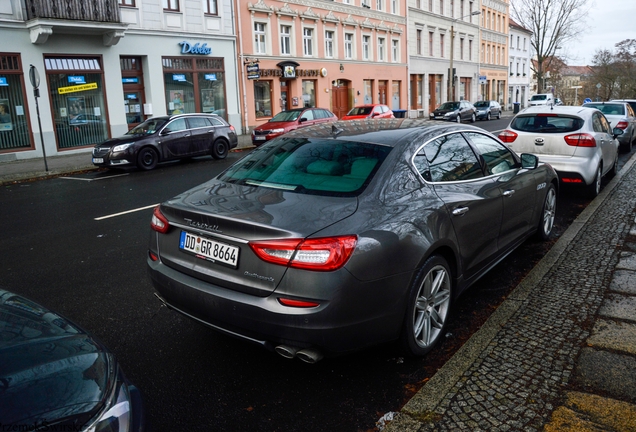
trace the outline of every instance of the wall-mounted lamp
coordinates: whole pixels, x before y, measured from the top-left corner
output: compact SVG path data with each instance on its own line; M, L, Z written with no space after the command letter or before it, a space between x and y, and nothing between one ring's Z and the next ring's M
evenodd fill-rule
M344 65L342 64L341 63L339 68L341 73L345 72L344 71Z
M361 94L359 90L358 89L357 94L359 96Z
M257 58L253 58L251 59L246 57L245 59L244 57L244 65L250 64L259 63L259 59Z

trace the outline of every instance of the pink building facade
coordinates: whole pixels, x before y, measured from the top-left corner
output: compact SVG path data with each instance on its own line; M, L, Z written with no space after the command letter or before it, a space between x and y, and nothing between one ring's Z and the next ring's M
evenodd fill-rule
M408 55L405 0L347 0L331 1L294 0L288 1L260 0L256 3L237 1L236 17L238 30L239 72L239 85L241 90L244 133L265 122L281 111L308 106L327 108L341 118L354 106L371 103L383 103L395 110L408 109Z

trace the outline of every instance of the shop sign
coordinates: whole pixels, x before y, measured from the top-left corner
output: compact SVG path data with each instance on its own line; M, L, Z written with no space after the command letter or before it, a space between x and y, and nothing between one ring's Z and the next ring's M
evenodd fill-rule
M212 81L216 81L217 79L217 77L215 73L211 74L205 74L204 76L206 81L207 80Z
M183 41L178 44L182 46L181 53L186 54L190 53L191 54L206 55L211 54L211 49L205 42L202 46L198 43L191 45L188 41Z
M7 79L6 77L0 77L0 86L8 86Z
M256 63L249 63L246 65L247 77L249 79L259 79L261 75L260 74L260 69L258 64Z
M86 84L85 77L83 76L68 76L67 78L69 83L72 84Z
M122 83L127 84L135 84L139 82L139 81L137 77L126 77L122 78Z
M173 81L186 82L186 78L184 74L173 74Z
M98 87L97 83L88 83L86 84L77 85L66 87L62 87L58 88L58 94L63 94L77 92L85 91L90 90L97 89Z

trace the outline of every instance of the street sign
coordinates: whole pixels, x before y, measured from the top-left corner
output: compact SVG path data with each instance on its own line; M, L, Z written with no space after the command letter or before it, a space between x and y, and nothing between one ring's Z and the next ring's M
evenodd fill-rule
M584 103L591 103L592 101L592 99L590 98L585 98L584 101Z

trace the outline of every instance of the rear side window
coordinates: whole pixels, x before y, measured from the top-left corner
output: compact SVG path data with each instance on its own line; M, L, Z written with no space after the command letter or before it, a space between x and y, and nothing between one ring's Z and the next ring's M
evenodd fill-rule
M559 133L564 133L576 131L582 128L584 124L584 120L578 117L563 116L554 114L537 114L535 115L525 115L517 116L510 125L512 129L524 132Z
M414 163L417 169L425 180L435 182L450 182L475 179L484 176L481 167L475 154L467 142L461 134L451 134L436 139L426 144L423 149L418 153L414 159Z
M220 180L232 183L291 191L299 193L338 196L357 196L369 182L392 148L380 145L345 141L336 142L327 139L293 138L280 138L258 148L219 176Z
M585 104L584 106L588 107L592 107L600 110L603 114L610 115L625 115L625 106L621 104Z
M314 120L314 111L312 110L308 110L304 112L303 111L301 118L301 119Z
M482 155L488 174L499 174L510 170L516 167L517 163L514 157L510 151L496 140L486 135L475 132L467 132L466 135L477 149L480 154Z
M210 126L206 118L198 117L189 117L188 120L191 129L198 128L205 128Z

